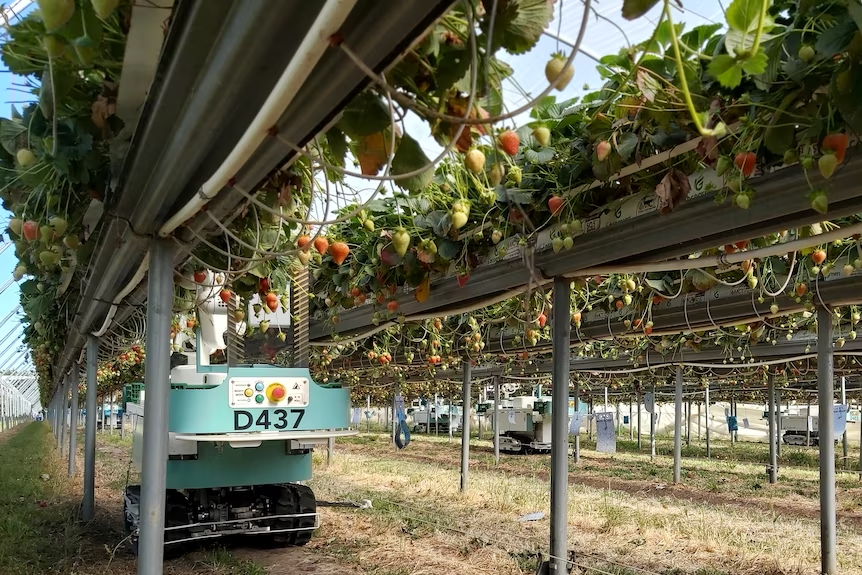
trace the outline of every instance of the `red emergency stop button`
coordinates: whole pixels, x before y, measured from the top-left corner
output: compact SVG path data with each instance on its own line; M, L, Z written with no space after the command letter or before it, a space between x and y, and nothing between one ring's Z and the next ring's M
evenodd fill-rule
M277 383L273 383L268 386L267 391L267 395L271 402L276 402L281 401L286 395L286 391L285 387L281 384Z

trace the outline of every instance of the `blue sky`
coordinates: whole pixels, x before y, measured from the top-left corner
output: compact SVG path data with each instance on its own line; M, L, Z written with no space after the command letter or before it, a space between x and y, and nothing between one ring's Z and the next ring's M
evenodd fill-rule
M0 63L0 87L3 93L3 98L0 104L0 116L9 117L12 106L11 102L19 102L26 99L26 95L12 89L14 83L20 84L21 80L11 75L7 70L5 66ZM15 340L12 345L16 348L20 346L23 329L19 316L9 319L0 329L0 339L5 338L11 331L15 330L15 335L8 337L0 347L0 351L4 350L9 343ZM4 318L19 305L19 291L17 283L13 283L0 294L0 319ZM4 285L18 263L14 251L14 245L0 253L0 286ZM9 350L0 357L0 366L11 367L22 356L16 351ZM11 215L0 207L0 228L5 232L6 225ZM32 5L23 12L28 13L32 9ZM7 359L14 357L16 358L7 363ZM12 2L11 4L23 4L20 2Z

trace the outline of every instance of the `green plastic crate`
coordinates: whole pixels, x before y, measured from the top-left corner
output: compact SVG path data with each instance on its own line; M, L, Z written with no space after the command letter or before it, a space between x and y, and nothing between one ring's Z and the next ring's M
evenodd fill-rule
M145 387L143 383L132 383L126 384L123 388L122 403L122 409L125 411L128 402L139 403L141 390Z

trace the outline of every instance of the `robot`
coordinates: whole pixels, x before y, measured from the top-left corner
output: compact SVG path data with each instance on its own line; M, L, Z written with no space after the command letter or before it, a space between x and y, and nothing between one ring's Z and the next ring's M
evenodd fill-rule
M350 403L349 390L337 384L320 385L312 379L308 368L289 368L270 365L210 365L211 353L227 349L225 334L238 340L246 325L228 321L228 305L219 298L219 277L207 271L207 280L196 287L198 326L195 341L180 341L180 353L173 353L170 379L165 524L165 553L172 556L182 552L185 543L226 536L254 535L274 546L298 546L306 544L319 524L315 495L304 483L312 477L312 450L315 445L327 443L328 439L356 434L349 422ZM125 525L132 553L137 553L141 486L129 485L124 494ZM127 406L133 417L132 464L140 472L143 452L143 430L147 420L143 391L138 401Z

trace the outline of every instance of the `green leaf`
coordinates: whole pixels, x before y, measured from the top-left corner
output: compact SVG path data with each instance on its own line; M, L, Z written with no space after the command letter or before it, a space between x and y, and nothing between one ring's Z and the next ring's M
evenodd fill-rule
M452 241L447 239L444 239L436 243L438 248L437 255L441 258L447 260L451 260L457 257L461 251L461 243Z
M554 159L556 151L554 148L544 147L537 151L530 148L525 149L524 156L528 161L538 165L542 165L547 163Z
M348 148L344 132L336 127L332 127L326 134L326 138L329 148L330 153L335 164L344 167L344 159Z
M20 284L19 289L22 294L32 296L38 296L40 293L37 287L37 280L28 280Z
M711 61L708 67L708 72L720 82L723 87L734 88L740 84L742 79L742 69L736 60L732 56L725 54L720 54Z
M434 168L430 164L430 160L425 154L418 142L408 134L404 134L392 162L392 175L399 175L409 173L425 167L426 169L417 175L404 179L396 179L395 183L400 187L412 193L425 189L432 180L434 173Z
M754 40L754 32L744 33L730 29L726 35L724 41L726 51L731 55L744 54L748 52L752 49ZM761 36L761 45L773 39L775 36L764 32Z
M735 30L744 33L752 31L756 28L760 13L763 7L763 3L769 0L734 0L728 7L725 13L726 20L731 30Z
M545 0L504 0L496 3L497 9L493 34L493 42L495 46L500 46L511 54L520 54L528 52L535 46L547 25L553 17L553 4ZM482 19L482 31L487 36L489 32L488 27L492 18L486 17Z
M639 18L645 14L657 4L659 0L623 0L622 17L628 20L633 20Z
M14 156L21 145L26 145L26 138L21 136L27 132L26 126L18 122L2 118L0 121L0 143L7 152Z
M617 140L617 151L624 160L629 160L633 154L639 141L639 137L635 133L629 132L624 132Z
M391 123L389 111L380 98L370 91L364 91L357 96L345 109L338 123L339 128L352 139L367 135L378 133L388 128Z
M758 53L749 58L745 59L741 63L742 70L749 75L756 75L763 74L766 70L769 63L769 59L763 50L759 50Z
M847 19L840 22L825 31L819 36L815 46L816 51L825 58L831 58L837 54L842 53L850 43L856 33L859 29L856 23L853 19ZM859 1L857 0L851 0L851 3Z

